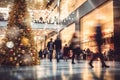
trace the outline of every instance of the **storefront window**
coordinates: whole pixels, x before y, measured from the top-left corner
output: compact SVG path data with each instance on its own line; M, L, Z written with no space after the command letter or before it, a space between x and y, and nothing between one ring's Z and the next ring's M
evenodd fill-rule
M65 44L69 44L70 41L74 32L75 32L75 23L72 24L68 27L67 27L60 32L61 33L61 37L63 45L64 47Z
M113 36L113 3L112 1L108 3L107 3L102 6L99 6L101 7L95 9L95 10L88 14L80 20L81 22L80 21L81 27L81 38L82 36L81 41L82 47L83 49L87 48L91 48L91 50L94 50L95 48L94 38L95 32L94 30L96 25L99 20L102 25L102 30L103 38L105 41L103 42L107 42L106 41L108 42L103 44L105 44L104 47L106 49L110 48L111 46L111 45L108 39Z

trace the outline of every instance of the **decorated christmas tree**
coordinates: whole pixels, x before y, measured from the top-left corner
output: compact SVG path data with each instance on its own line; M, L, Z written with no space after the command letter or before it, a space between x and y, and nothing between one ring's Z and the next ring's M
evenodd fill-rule
M34 37L32 33L32 29L31 29L29 13L27 9L27 5L26 0L14 0L13 6L11 7L11 11L9 13L9 18L7 27L5 37L3 40L1 45L0 46L0 65L13 66L27 66L36 65L40 63L40 62L37 51L36 46L34 41Z

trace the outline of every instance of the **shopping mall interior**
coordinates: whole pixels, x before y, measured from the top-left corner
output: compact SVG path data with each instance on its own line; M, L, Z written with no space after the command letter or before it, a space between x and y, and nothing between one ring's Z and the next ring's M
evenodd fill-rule
M120 64L118 61L120 61L120 0L18 0L1 0L0 3L0 65L4 59L2 59L1 55L5 55L10 56L5 59L9 58L9 62L10 61L15 63L15 66L20 66L21 63L22 65L22 61L14 62L15 59L15 61L19 60L20 56L21 56L26 53L29 53L29 49L32 56L32 60L34 58L33 64L37 65L38 66L21 67L14 67L14 68L10 66L9 68L2 66L0 66L0 76L3 80L74 80L110 80L119 80ZM33 54L40 51L38 50L43 50L47 47L47 43L49 42L52 37L54 41L59 34L62 41L62 49L67 43L69 46L72 38L72 36L76 31L79 35L79 41L80 47L83 51L89 48L92 53L96 53L97 52L96 48L95 35L95 28L97 25L101 25L102 31L102 38L103 42L102 47L102 53L104 53L110 50L110 49L114 51L114 59L110 59L105 63L107 63L112 67L109 69L101 69L99 61L99 59L95 61L98 63L93 65L97 66L97 67L91 70L87 67L89 67L88 63L90 59L89 57L84 60L80 60L82 61L78 64L72 65L70 60L68 60L68 62L61 61L58 65L55 60L55 52L54 55L54 59L52 63L50 63L48 59L40 59L40 61L39 62L37 58L37 54ZM17 53L21 50L22 55L17 55ZM24 55L29 59L31 59L29 55ZM7 74L6 77L5 76L4 78L5 74Z
M49 40L51 38L55 39L57 34L60 33L63 44L61 45L69 44L70 40L72 36L71 35L76 31L80 32L80 40L81 48L84 49L89 48L94 51L95 51L94 34L94 28L97 22L97 20L101 20L101 22L103 25L103 32L104 45L103 45L105 50L104 51L109 49L110 48L114 49L113 39L114 29L114 21L113 2L112 0L108 1L104 0L97 2L93 0L93 2L88 0L77 0L72 1L56 0L32 0L28 1L28 9L31 19L31 25L33 32L35 41L37 45L38 50L40 49L44 49L44 48ZM7 1L9 0L2 0L0 3L0 24L1 28L0 32L1 40L4 36L6 27L7 27L8 20L9 16L10 6L13 5L13 0Z

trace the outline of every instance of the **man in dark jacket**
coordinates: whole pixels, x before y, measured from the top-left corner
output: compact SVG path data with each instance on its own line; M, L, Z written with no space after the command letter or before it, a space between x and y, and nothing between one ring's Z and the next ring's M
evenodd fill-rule
M54 45L56 52L56 57L58 63L59 61L59 59L62 47L62 42L59 35L58 35L55 41L54 40Z
M54 46L53 40L52 37L48 43L47 42L47 47L49 52L50 62L52 61L53 52Z

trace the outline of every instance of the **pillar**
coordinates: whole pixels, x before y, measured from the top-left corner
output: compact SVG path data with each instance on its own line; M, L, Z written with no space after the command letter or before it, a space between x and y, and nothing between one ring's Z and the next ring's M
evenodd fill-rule
M120 61L120 0L113 0L113 4L114 18L114 43L115 57L116 55L115 59L116 61Z

